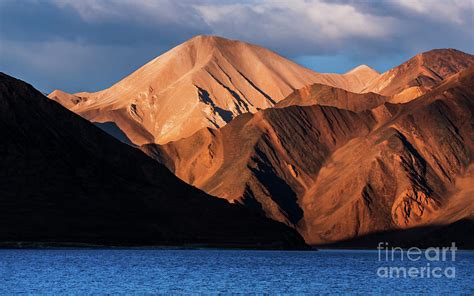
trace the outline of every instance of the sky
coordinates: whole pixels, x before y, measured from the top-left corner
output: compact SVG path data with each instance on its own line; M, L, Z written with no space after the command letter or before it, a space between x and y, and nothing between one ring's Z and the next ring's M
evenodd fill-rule
M454 48L474 54L474 0L335 0L331 1L319 0L228 0L80 0L0 0L0 71L31 83L40 90L47 93L55 89L60 89L68 92L95 91L109 87L150 60L192 37L199 34L214 35L241 40L268 48L302 65L319 72L330 72L343 73L360 64L366 64L381 72L385 71L407 60L418 53L436 48Z

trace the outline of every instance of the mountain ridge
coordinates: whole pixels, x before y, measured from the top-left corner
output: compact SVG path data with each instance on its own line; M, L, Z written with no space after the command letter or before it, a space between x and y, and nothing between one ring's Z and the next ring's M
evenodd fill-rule
M452 75L468 68L474 65L474 56L455 49L447 48L449 49L435 49L417 54L407 61L381 74L370 82L361 92L373 92L389 96L398 96L398 102L406 102L423 94L441 81Z
M357 113L328 106L291 106L279 109L267 109L254 114L243 114L219 130L203 130L186 139L164 145L145 145L142 150L164 164L183 180L219 197L243 204L294 227L312 244L329 244L375 233L439 224L447 225L463 219L474 219L474 211L467 184L473 181L471 171L474 148L472 137L474 66L446 79L424 95L405 104L384 103L373 109Z
M184 181L210 194L244 206L294 228L311 244L328 245L374 234L414 229L427 229L436 223L447 226L473 220L469 188L472 153L472 97L474 56L452 49L439 49L421 53L398 66L381 74L363 64L343 74L318 73L301 67L266 49L246 43L216 37L198 36L158 57L110 88L96 93L80 93L76 96L57 92L56 101L67 100L70 109L91 120L113 122L147 154L166 166Z
M135 144L156 143L164 143L189 136L200 128L205 127L219 128L223 126L237 115L271 107L294 90L309 84L317 82L349 89L362 89L369 78L357 77L358 73L340 74L327 74L314 72L282 57L267 49L247 43L214 36L196 36L152 60L131 74L107 89L94 93L83 92L72 95L55 90L48 96L91 121L114 121Z

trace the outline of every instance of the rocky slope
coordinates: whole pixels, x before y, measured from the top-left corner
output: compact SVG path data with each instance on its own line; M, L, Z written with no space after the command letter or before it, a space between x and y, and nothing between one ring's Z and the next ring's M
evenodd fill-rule
M176 173L183 180L217 196L243 204L294 227L312 244L327 244L381 232L455 224L459 221L472 221L474 214L472 188L472 157L474 150L474 67L444 80L424 95L406 104L385 103L373 109L356 113L327 106L294 106L278 109L269 109L253 114L242 115L220 130L202 129L189 138L163 145L145 145L142 149ZM461 228L461 237L472 237L473 227ZM404 240L400 233L396 238Z
M306 210L304 223L301 227L301 232L311 243L323 243L346 239L376 232L398 229L404 229L432 225L448 225L466 218L470 220L474 219L473 195L464 194L466 177L472 185L474 178L468 173L472 164L473 147L474 71L470 69L467 73L452 78L417 100L402 106L382 106L391 114L391 118L364 138L357 138L335 151L320 171L313 185L304 195L301 200L302 207ZM452 207L459 203L463 204L464 212ZM466 233L467 239L473 233ZM459 202L458 194L463 196Z
M366 65L360 65L345 73L344 76L347 81L346 86L343 84L331 84L332 86L344 89L352 92L359 93L363 91L368 85L372 81L373 81L381 75L380 73L370 67Z
M364 65L345 74L321 74L302 67L266 49L246 43L213 36L197 36L156 58L108 89L94 93L80 93L73 95L57 90L48 96L71 110L94 122L115 122L133 143L140 145L147 143L163 143L187 137L204 127L218 128L223 126L237 115L249 112L254 113L261 109L271 107L294 90L313 83L319 83L357 92L366 87L368 82L380 74Z
M355 93L347 91L343 89L321 84L312 84L296 90L287 97L275 105L276 108L281 108L294 105L299 106L309 106L313 105L332 106L339 108L357 112L372 109L392 99L388 96L383 96L372 92L366 93Z
M356 68L345 74L357 73L357 76L370 81L366 88L351 91L324 84L316 84L308 85L291 93L288 97L277 103L276 107L284 107L293 105L306 106L316 104L336 107L357 112L374 108L386 102L395 103L406 103L422 95L445 79L474 65L474 56L452 49L438 49L419 54L408 61L380 75L376 75L373 70L364 65Z
M454 49L436 49L426 52L420 53L406 62L380 75L372 80L361 92L372 92L387 96L393 96L392 102L397 103L407 102L423 94L443 80L474 65L474 56Z
M298 204L297 196L305 192L331 151L352 137L367 133L376 122L369 113L358 114L334 108L312 106L310 107L293 107L282 109L269 109L253 115L248 114L239 117L225 127L217 131L205 129L188 138L162 146L150 145L145 146L145 151L167 165L174 173L185 181L198 187L213 195L232 200L239 200L260 208L274 219L294 224L299 221L303 213Z
M27 84L1 73L0 78L0 163L0 243L5 244L14 241L25 241L39 243L66 242L105 245L177 245L196 244L221 247L230 246L265 248L305 248L305 244L301 237L292 229L220 199L209 196L179 180L163 166L150 159L140 151L116 140L90 123L46 97Z

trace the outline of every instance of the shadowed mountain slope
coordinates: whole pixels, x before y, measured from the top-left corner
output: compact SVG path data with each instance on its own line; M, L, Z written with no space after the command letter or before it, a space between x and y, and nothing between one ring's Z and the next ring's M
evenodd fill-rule
M406 104L383 104L371 110L356 113L327 106L294 106L278 109L269 109L253 114L242 115L220 130L202 129L189 138L163 145L146 145L141 149L170 168L180 178L214 195L241 203L298 229L310 244L324 244L351 239L373 233L433 225L448 225L464 219L472 220L474 216L472 185L472 157L474 150L474 67L450 77L421 97Z
M305 248L304 241L294 230L249 211L240 206L232 205L223 200L212 197L178 179L163 166L150 159L140 151L116 140L87 121L45 97L28 84L0 73L0 132L2 140L0 144L1 158L0 177L0 242L18 241L41 242L66 242L105 245L168 245L199 244L211 246L229 246L267 248Z
M331 151L351 138L368 132L375 122L370 113L358 114L330 107L313 106L309 107L291 107L283 109L268 109L253 115L242 115L225 127L217 131L208 129L201 130L191 137L162 146L145 145L145 151L165 164L183 180L217 196L231 200L237 200L256 205L274 219L295 223L301 219L303 213L298 204L297 197L305 192Z

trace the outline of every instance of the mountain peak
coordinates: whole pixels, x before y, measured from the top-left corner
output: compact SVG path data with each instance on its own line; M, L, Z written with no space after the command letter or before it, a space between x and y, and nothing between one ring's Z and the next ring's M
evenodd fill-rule
M156 143L164 143L189 136L201 128L206 127L216 128L224 125L237 115L249 112L253 113L272 106L294 90L322 80L331 83L328 79L283 57L265 48L240 41L223 38L218 36L198 35L160 55L108 89L94 93L76 95L81 97L81 104L74 106L69 102L78 100L59 92L49 96L92 121L113 121L125 132L134 144Z
M467 54L463 52L454 48L435 48L437 49L433 49L419 53L418 55L424 56L429 55L440 55L459 54L463 55Z
M362 64L343 74L343 75L349 82L350 80L352 85L359 85L359 88L352 89L354 90L352 91L359 92L368 85L369 82L373 80L380 76L380 73L368 66L364 64Z
M160 64L160 65L179 62L181 68L187 70L196 70L204 67L218 56L225 56L230 59L229 62L234 62L232 57L239 56L238 59L242 59L239 55L240 52L260 52L265 51L265 49L251 44L214 35L196 35L152 60L150 64ZM177 68L175 71L179 71Z
M214 35L197 35L182 43L175 48L190 48L190 47L194 48L198 51L205 51L214 50L217 48L222 50L225 48L232 49L237 46L258 47L241 41L229 39L220 36Z
M237 42L239 41L229 39L216 35L208 35L200 34L202 35L197 35L189 39L185 42L183 43L192 42L213 42L232 41Z
M380 74L379 72L372 68L364 64L362 64L358 66L345 73L346 74L355 74L367 72L375 74Z
M422 54L416 55L421 57L422 64L433 70L440 73L445 78L462 70L470 66L474 60L474 56L470 54L451 48L443 48L441 49L435 49L421 53Z
M295 90L316 83L324 84L355 92L362 90L380 74L364 64L347 74L318 73L303 67L283 57L272 51L256 45L212 35L198 35L160 55L108 89L93 93L79 93L74 96L58 92L48 96L93 122L113 121L134 144L158 143L162 144L189 136L204 127L217 128L224 126L235 117L244 113L253 113L273 106Z
M220 43L226 42L230 42L231 40L221 37L214 35L197 35L180 44L183 46L191 45L199 47L200 46L215 46Z
M378 93L384 95L394 95L401 94L402 91L415 94L415 97L410 96L403 100L412 99L432 88L441 81L474 65L474 56L452 48L446 49L435 49L418 54L400 65L387 71L371 82L364 90Z

